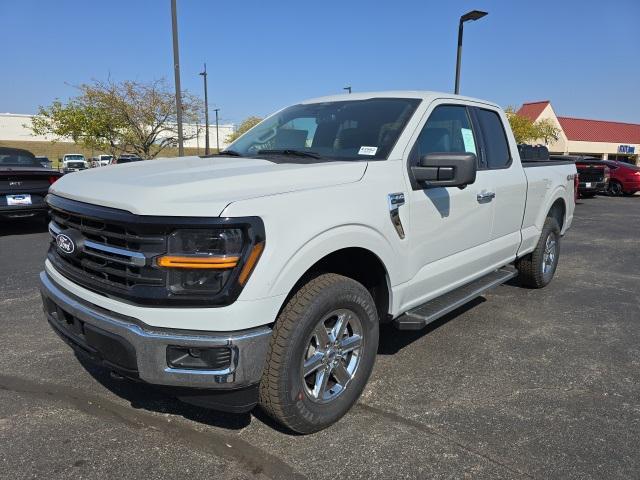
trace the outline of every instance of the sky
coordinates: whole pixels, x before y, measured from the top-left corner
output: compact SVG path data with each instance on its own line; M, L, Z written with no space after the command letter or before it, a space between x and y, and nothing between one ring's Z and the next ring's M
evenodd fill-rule
M387 1L325 0L318 2L279 0L177 0L182 87L202 96L202 63L208 65L210 109L220 108L221 122L238 122L250 115L262 116L306 98L341 93L344 86L351 85L354 91L412 89L452 92L454 80L458 17L471 9L487 10L486 18L465 24L461 85L461 94L493 101L505 106L550 99L558 115L640 123L640 0L535 0L469 1L401 0ZM35 113L38 107L77 94L74 85L93 80L150 80L164 78L173 86L173 63L170 0L39 0L0 0L1 29L0 112Z

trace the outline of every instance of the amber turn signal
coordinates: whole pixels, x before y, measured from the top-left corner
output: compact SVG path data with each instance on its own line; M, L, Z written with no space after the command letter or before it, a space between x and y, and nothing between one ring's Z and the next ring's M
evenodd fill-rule
M238 263L239 257L207 257L185 256L162 256L157 259L157 265L161 267L174 268L201 269L227 269L236 267Z
M260 242L253 246L252 250L245 264L242 269L238 279L240 285L242 286L245 284L253 270L263 251L264 250L265 242Z

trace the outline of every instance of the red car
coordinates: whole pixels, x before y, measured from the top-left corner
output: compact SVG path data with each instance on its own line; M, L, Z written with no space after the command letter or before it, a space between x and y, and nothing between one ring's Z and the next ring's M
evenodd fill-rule
M605 161L610 170L610 178L607 191L611 195L617 196L622 195L629 196L640 190L640 168L631 164L623 162L610 160Z
M578 188L579 198L590 198L594 196L598 193L607 191L610 172L609 166L602 160L595 158L576 155L551 155L549 159L556 160L570 160L575 162L579 179Z

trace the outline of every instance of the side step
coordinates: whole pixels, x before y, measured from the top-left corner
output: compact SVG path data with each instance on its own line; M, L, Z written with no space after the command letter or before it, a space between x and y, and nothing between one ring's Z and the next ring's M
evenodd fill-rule
M441 296L431 300L409 311L397 318L394 322L396 327L400 330L419 330L425 327L432 322L452 311L460 307L491 289L501 284L506 282L517 275L517 271L512 269L502 268L458 288Z

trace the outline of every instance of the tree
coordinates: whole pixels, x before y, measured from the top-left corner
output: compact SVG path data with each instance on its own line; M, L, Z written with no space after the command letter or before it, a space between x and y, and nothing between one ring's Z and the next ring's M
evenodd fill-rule
M527 117L520 115L518 115L513 107L508 107L505 111L517 144L527 143L535 139L535 129L531 120Z
M557 141L559 137L560 129L556 127L552 120L547 118L548 119L541 119L534 123L535 133L537 139L542 139L547 146L551 141Z
M57 140L66 138L90 148L107 151L114 155L123 152L135 153L144 158L153 158L166 148L177 144L177 128L174 91L169 88L164 80L158 80L146 83L132 81L114 82L110 81L104 82L95 81L90 84L83 84L77 87L80 93L65 104L56 100L48 107L40 107L39 112L33 119L31 130L38 135L49 134ZM198 98L184 91L183 96L183 123L198 123L201 116L201 103ZM195 133L190 136L186 134L185 139L194 138Z
M226 137L226 141L229 143L233 142L243 134L249 130L262 121L262 118L255 116L250 116L241 122L237 129L231 134Z
M534 122L527 117L516 114L514 107L508 107L505 111L517 143L530 143L537 140L542 140L546 146L552 141L557 141L559 137L560 129L555 126L551 119L542 119Z

